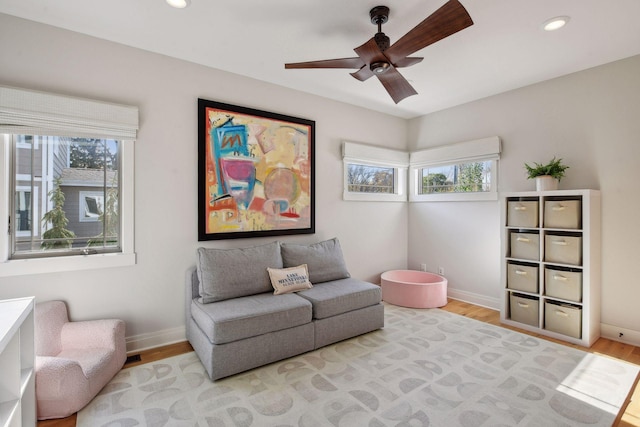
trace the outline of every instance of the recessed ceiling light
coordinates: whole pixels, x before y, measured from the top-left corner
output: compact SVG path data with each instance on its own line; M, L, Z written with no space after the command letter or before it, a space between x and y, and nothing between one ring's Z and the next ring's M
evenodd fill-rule
M179 8L180 9L185 8L190 5L191 1L189 0L166 0L167 3L171 6L175 8Z
M570 17L566 16L559 16L547 20L542 24L542 28L546 31L553 31L561 28L567 24L570 19Z

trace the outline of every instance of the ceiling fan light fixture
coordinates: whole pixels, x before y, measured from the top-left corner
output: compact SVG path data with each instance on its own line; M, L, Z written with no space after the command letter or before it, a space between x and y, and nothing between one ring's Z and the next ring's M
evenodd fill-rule
M166 0L167 3L171 6L175 8L181 9L185 8L189 6L191 2L191 0Z
M569 22L570 18L569 16L557 16L559 17L554 17L547 20L542 24L542 28L546 31L554 31L559 29L565 26Z
M388 70L390 66L391 65L387 62L383 61L378 61L370 64L370 68L373 73L376 74L382 74Z

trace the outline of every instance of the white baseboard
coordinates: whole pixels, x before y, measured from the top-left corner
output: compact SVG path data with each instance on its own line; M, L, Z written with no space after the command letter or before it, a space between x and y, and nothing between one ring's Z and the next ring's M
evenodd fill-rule
M620 342L640 347L640 331L632 330L602 323L601 326L601 337Z
M185 326L148 333L127 337L126 338L126 344L127 354L136 353L140 351L163 346L187 340L186 339Z
M492 298L482 295L464 291L448 288L447 293L448 297L457 300L470 303L487 308L494 310L500 310L501 305L500 300L496 298Z

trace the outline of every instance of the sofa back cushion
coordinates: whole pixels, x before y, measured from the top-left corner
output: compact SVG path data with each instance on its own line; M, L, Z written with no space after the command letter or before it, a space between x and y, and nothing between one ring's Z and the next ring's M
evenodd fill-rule
M221 301L233 298L268 292L273 290L267 268L283 268L283 263L280 248L280 243L276 241L265 245L236 249L217 249L197 248L197 268L199 283L199 289L202 303Z
M340 244L337 238L333 238L325 241L308 245L302 245L282 243L281 249L284 267L293 267L303 264L307 264L309 275L309 280L312 284L347 278L351 277L345 264Z

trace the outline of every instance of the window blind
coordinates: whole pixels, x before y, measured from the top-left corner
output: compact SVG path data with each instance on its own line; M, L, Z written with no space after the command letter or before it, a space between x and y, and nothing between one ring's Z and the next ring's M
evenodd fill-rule
M0 86L0 133L42 135L135 140L138 128L138 107L128 106L16 88Z
M371 165L406 168L409 162L409 154L406 152L380 147L371 146L345 141L343 144L343 160L349 163L364 163Z
M475 161L486 160L497 160L501 151L500 137L494 136L486 138L430 148L410 153L410 164L414 167L421 167L442 164L450 164L456 162L466 163Z

